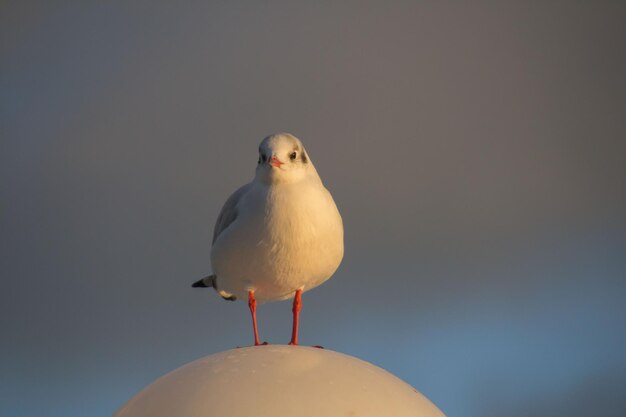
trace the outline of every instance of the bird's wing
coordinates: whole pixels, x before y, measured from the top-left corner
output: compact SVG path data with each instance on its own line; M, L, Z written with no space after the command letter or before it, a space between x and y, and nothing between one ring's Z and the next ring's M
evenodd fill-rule
M237 190L227 199L218 217L214 228L213 239L213 245L221 233L231 224L235 221L238 215L237 206L243 196L248 190L251 184L246 184Z

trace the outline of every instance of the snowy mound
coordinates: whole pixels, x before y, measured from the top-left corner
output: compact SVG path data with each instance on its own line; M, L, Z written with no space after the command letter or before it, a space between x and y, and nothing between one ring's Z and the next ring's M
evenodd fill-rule
M350 417L424 417L445 416L430 401L409 385L386 371L369 363L344 354L310 347L274 345L229 350L194 361L158 379L134 397L116 413L114 417L307 417Z

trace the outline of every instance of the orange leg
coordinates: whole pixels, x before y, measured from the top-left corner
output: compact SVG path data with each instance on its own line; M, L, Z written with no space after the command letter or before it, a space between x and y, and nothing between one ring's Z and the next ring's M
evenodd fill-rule
M290 340L289 345L298 345L298 334L299 316L302 306L302 298L301 300L302 289L298 289L295 294L292 311L293 313L293 324L291 342Z
M252 317L253 326L254 334L254 342L255 346L257 346L261 345L259 338L257 325L256 312L256 301L254 295L254 291L250 290L248 293L249 297L248 304Z

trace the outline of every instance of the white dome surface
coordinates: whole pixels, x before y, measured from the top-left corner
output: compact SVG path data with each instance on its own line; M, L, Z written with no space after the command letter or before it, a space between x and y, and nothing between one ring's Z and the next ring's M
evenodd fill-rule
M137 394L116 413L114 417L333 417L440 417L445 415L425 397L409 385L386 371L369 363L347 355L323 349L301 346L269 345L234 349L208 356L185 365L160 378Z

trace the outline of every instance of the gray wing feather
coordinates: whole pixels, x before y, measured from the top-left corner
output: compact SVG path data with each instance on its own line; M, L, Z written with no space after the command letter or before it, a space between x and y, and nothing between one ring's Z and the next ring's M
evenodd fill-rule
M234 192L226 201L218 217L214 228L213 239L213 245L221 233L231 224L235 221L238 215L237 206L240 201L242 196L246 193L251 184L246 184Z

